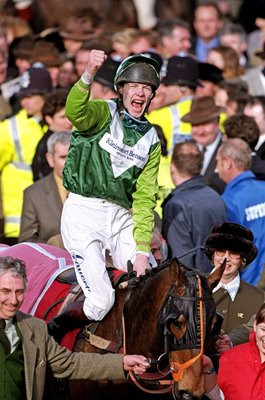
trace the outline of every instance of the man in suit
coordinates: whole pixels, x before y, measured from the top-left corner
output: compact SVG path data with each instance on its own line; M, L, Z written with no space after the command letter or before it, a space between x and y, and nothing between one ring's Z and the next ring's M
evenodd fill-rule
M105 355L82 353L71 353L65 348L60 347L48 333L45 322L22 312L18 311L24 300L27 280L25 265L23 261L10 257L0 258L0 321L4 321L5 327L1 330L0 335L1 382L0 386L3 398L21 400L35 400L43 398L46 373L49 369L56 378L84 379L95 380L101 379L105 380L125 379L124 371L132 370L136 373L143 373L149 365L146 359L142 356L109 354Z
M222 142L222 134L219 125L219 117L222 110L221 108L216 106L212 97L208 96L201 97L195 97L192 101L190 112L189 112L182 117L182 121L192 124L192 138L197 144L199 148L204 154L204 158L201 173L204 177L207 184L208 184L215 170L215 159L218 149Z
M258 96L250 99L247 103L244 109L244 114L250 117L254 118L259 128L259 136L258 141L255 147L255 151L258 156L262 159L265 160L265 96Z
M67 196L67 192L62 183L62 173L70 143L71 131L62 131L51 134L47 142L48 151L46 157L49 164L53 171L48 175L38 180L24 191L23 206L21 220L21 226L19 238L19 242L30 241L47 242L51 237L60 233L60 223L63 204Z
M195 143L191 142L183 142L175 145L173 152L170 169L172 180L176 187L163 203L163 235L167 242L169 250L169 258L176 257L181 257L181 261L186 265L190 267L196 268L204 272L210 272L212 268L208 258L206 256L203 248L204 242L210 233L213 226L226 220L226 211L225 204L220 195L210 188L205 185L203 178L200 174L203 158L203 156ZM188 252L193 249L193 252Z

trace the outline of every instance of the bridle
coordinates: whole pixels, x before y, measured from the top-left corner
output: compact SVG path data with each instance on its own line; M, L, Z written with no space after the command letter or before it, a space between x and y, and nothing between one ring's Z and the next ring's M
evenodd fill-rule
M199 274L195 274L193 270L189 270L185 272L186 276L196 276L196 295L191 294L186 296L178 295L175 290L175 286L172 286L167 293L165 301L160 310L159 314L165 314L166 307L174 307L177 302L183 305L183 309L192 307L196 302L196 321L198 324L192 326L192 330L197 329L197 331L192 333L196 340L189 343L185 340L186 332L180 340L174 337L167 327L168 318L172 321L177 320L182 312L178 314L173 313L166 318L164 325L164 353L157 359L151 359L152 365L156 365L158 372L154 373L145 372L144 374L136 375L133 371L129 372L130 377L137 387L145 392L155 394L169 393L172 389L174 383L178 382L182 379L184 371L192 365L202 356L204 351L205 323L205 317L204 302L211 298L210 294L203 295L201 277ZM162 370L159 367L159 359L165 354L169 353L172 346L174 351L188 349L199 349L199 353L195 356L183 363L179 363L173 360L169 360L169 365ZM126 335L124 313L122 317L123 329L123 338L124 354L126 354ZM157 389L150 389L143 385L153 385ZM190 320L187 317L187 326Z

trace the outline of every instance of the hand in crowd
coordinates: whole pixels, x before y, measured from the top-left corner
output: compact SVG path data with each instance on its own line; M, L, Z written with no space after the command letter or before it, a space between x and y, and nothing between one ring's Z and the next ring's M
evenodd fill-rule
M232 347L232 343L230 337L226 334L220 335L216 342L215 345L216 350L218 354L221 354L228 350Z
M132 371L136 374L141 374L145 372L147 368L151 367L150 366L150 364L148 361L144 356L138 355L125 355L123 361L123 367L125 371Z

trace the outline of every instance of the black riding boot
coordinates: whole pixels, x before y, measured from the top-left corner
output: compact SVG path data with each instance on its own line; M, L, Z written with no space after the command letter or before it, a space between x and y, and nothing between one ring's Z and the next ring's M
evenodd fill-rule
M89 320L84 313L83 308L84 303L80 301L81 302L72 303L68 305L65 311L52 319L48 323L48 331L50 335L54 337L54 338L59 344L65 334L70 331L76 328L80 328L88 324Z

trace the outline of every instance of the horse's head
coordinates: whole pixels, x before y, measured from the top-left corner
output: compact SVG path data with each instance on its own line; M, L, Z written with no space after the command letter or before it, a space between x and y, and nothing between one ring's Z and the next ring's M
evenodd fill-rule
M172 259L169 269L172 285L167 294L158 316L157 327L160 334L164 336L165 352L168 356L174 382L174 387L175 397L181 399L180 394L183 390L185 394L185 399L189 399L188 394L190 393L190 399L199 397L203 394L204 388L204 384L202 374L202 357L204 350L204 345L209 337L210 332L215 315L216 308L211 293L212 289L219 281L223 272L224 266L210 275L208 279L197 270L189 269L185 267L175 259Z

